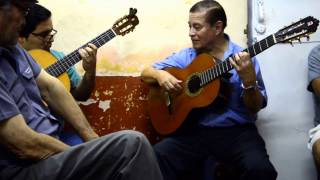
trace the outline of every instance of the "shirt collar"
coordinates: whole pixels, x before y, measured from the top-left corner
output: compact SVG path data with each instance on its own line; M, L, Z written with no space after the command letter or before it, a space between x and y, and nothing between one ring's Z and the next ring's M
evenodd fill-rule
M230 38L229 35L225 34L224 35L228 42L228 47L226 51L224 53L224 59L227 59L230 55L234 54L235 49L235 45Z

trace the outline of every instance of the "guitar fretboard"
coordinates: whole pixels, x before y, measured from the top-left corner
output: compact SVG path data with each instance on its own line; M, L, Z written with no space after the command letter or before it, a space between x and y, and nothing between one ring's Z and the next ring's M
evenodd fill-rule
M47 72L53 76L57 77L65 72L71 67L81 60L81 57L79 53L78 52L79 49L86 47L88 43L92 43L93 44L98 48L100 47L110 40L116 36L116 35L112 29L109 29L84 45L75 50L66 56L64 58L49 66L45 69Z
M234 68L231 63L228 56L228 58L227 59L215 65L215 67L211 68L208 69L200 73L200 77L201 83L200 85L201 87L207 84L213 80L228 72L229 71ZM275 38L274 35L271 35L258 42L246 49L241 52L247 52L249 53L251 58L255 56L265 50L277 43ZM232 57L233 55L229 56Z

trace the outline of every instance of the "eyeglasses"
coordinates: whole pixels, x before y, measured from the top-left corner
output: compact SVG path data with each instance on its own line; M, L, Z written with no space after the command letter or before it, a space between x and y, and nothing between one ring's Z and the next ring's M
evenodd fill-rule
M40 37L43 39L46 39L48 36L50 40L52 38L57 34L57 30L53 29L51 29L38 33L30 33L35 36Z

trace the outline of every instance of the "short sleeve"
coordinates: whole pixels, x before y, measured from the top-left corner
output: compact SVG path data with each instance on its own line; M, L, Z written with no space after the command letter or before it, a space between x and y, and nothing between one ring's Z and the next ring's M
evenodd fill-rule
M307 89L312 92L313 92L312 85L311 87L311 82L315 79L320 77L320 45L319 45L314 48L313 48L308 57L308 85Z
M170 67L183 68L184 68L190 64L194 58L195 58L196 54L194 50L190 48L186 48L176 53L174 53L166 58L160 61L153 64L153 67L157 69L162 69Z
M30 67L32 70L35 78L39 75L41 71L41 67L40 66L33 58L28 52L19 45L17 45L18 52L19 50L21 55L21 56L25 56L21 58L23 58L27 61L30 66Z
M3 84L4 83L0 82L0 122L4 120L8 119L18 114L20 114L20 112L18 108L14 102L14 100L10 96L7 89Z
M71 89L73 89L77 87L81 81L82 78L81 77L77 72L75 68L73 67L71 67L67 72L71 82Z

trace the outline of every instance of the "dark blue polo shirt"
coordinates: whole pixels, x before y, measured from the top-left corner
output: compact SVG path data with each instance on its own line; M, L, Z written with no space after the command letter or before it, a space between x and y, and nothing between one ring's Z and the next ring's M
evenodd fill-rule
M35 78L39 75L41 69L37 63L18 45L17 46L7 49L0 47L0 122L5 121L14 116L20 114L24 117L27 125L35 131L55 137L57 137L58 129L60 125L58 121L53 117L41 98L39 90L36 84ZM14 155L6 150L8 149L0 145L0 169L9 165L19 165L27 163L16 159Z

